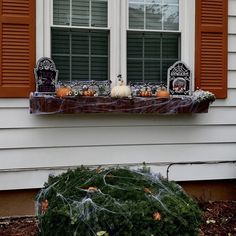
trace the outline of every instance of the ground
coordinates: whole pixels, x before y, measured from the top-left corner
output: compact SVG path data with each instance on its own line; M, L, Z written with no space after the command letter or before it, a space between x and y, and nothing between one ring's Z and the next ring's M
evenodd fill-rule
M222 202L213 202L201 203L199 204L203 212L203 223L200 231L199 236L236 236L236 202L228 201L224 201ZM29 217L22 217L18 218L0 218L0 236L33 236L37 235L38 230L37 226L37 222L35 218Z

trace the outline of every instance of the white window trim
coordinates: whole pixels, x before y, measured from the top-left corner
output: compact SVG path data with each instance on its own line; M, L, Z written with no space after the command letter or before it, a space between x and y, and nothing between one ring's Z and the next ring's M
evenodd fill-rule
M126 42L127 44L126 34L128 18L128 0L108 0L108 27L110 30L110 75L113 87L117 82L117 75L122 74L123 79L126 80L127 75L126 60L127 62ZM180 12L179 21L181 36L181 60L187 64L192 71L192 75L194 75L195 51L195 0L179 0L179 4ZM52 0L36 0L36 60L42 57L51 57L51 29L50 29L52 18Z

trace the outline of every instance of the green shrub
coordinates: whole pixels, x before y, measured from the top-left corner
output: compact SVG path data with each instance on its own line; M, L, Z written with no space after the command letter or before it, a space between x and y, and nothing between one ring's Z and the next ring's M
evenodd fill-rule
M83 167L74 170L70 170L60 176L50 177L44 188L39 193L37 197L37 210L39 222L40 235L62 236L67 235L91 236L95 235L114 236L190 236L198 235L198 229L201 222L201 212L195 202L184 193L180 186L173 182L169 182L159 176L141 172L117 168L91 170Z

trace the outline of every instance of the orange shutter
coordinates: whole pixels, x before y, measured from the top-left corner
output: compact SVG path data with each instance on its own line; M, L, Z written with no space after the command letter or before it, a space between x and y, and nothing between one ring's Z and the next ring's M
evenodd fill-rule
M33 69L35 65L35 53L36 49L35 36L36 29L35 28L35 16L36 18L35 0L1 0L0 7L0 43L1 47L0 52L0 97L28 97L30 92L34 90L34 82Z
M196 0L196 58L195 75L196 87L213 92L217 98L226 98L227 94L227 54L228 14L228 0Z

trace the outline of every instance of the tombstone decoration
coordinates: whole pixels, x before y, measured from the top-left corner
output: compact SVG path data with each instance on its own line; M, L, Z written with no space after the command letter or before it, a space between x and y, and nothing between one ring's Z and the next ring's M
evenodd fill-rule
M45 57L43 57L38 60L36 68L35 67L34 71L36 82L36 92L46 94L54 94L56 91L56 87L58 76L58 70L56 70L55 64L52 59Z
M170 94L171 95L191 95L191 82L192 84L191 77L191 72L189 68L187 67L185 63L181 61L176 61L172 66L168 68L167 79L167 87Z

